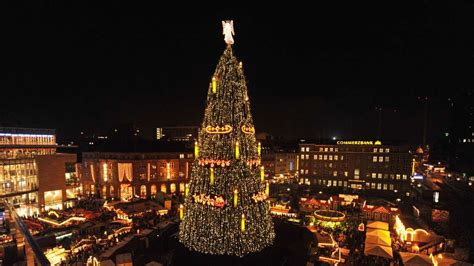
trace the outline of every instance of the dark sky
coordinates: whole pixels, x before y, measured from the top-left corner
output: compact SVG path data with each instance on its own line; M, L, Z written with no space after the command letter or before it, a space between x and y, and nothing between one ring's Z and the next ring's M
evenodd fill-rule
M109 2L100 6L85 3L79 6L57 6L46 1L22 6L1 7L1 60L5 70L1 72L0 83L1 94L0 125L56 128L60 138L74 137L82 130L88 132L104 130L117 124L133 123L151 134L151 127L157 125L198 125L202 119L207 88L218 59L225 47L220 20L233 18L236 32L234 50L238 58L243 61L257 130L285 137L337 137L349 139L370 139L376 136L379 118L377 107L382 107L382 139L421 141L423 105L417 97L430 96L430 137L446 130L448 98L473 87L473 36L472 3L458 1L433 2L410 1L410 5L389 5L354 3L348 5L338 2L330 6L317 4L313 7L290 3L261 10L254 7L221 9L193 6L135 5Z

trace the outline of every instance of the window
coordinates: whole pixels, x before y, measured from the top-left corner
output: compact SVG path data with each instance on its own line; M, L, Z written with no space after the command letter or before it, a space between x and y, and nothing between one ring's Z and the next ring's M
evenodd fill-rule
M378 179L381 179L382 177L382 173L378 173Z
M324 160L327 160L327 155L324 155Z
M394 190L394 185L393 184L389 184L389 190Z
M331 186L332 184L332 180L328 180L328 184L326 185Z
M390 179L392 179L393 180L395 176L393 175L395 174L390 174Z
M375 154L377 152L377 148L374 148L373 151Z
M338 186L342 186L342 181L338 181Z
M403 176L403 180L406 180L407 179L407 175L405 173Z
M400 180L400 174L396 174L396 179L399 180Z
M308 169L306 169L305 172L305 174L308 174Z
M377 189L380 190L381 190L382 186L381 185L383 184L379 183L377 185Z
M329 155L329 160L333 160L333 156L331 155Z
M317 155L314 155L314 160L317 160Z
M384 179L388 179L388 174L385 173L384 175Z
M333 171L333 176L336 177L337 175L337 171Z
M324 151L327 152L328 150L327 146L326 148L325 146Z
M389 150L391 149L387 148L385 150L386 153L389 153L391 151Z
M323 147L320 147L319 150L321 153L323 151Z
M305 159L309 159L309 154L306 154L305 157Z
M347 187L347 181L343 181L343 186L346 187Z
M346 177L348 176L348 172L346 170L344 173L345 178Z
M300 173L303 174L304 174L304 169L300 169Z
M383 152L383 148L379 148L379 152L382 153Z
M305 148L303 147L301 147L301 152L304 152L305 150Z
M338 155L334 155L334 160L338 161L336 160L338 160Z
M383 190L387 190L387 184L383 184Z
M338 152L338 148L335 148L334 151L337 152Z
M344 158L344 156L342 154L340 160L343 160Z
M328 150L331 152L333 152L333 148L332 147Z
M385 156L385 162L389 162L389 156Z
M376 173L373 173L371 174L372 178L376 178Z
M320 161L321 159L322 161L323 157L322 155L318 155Z
M184 154L179 154L179 158L182 159L184 159Z
M371 188L374 189L376 188L376 183L371 183Z
M383 156L379 156L379 162L383 162Z
M171 193L175 193L176 191L176 184L175 183L171 183L170 186L170 191Z
M355 179L359 179L359 175L360 173L359 169L355 169L354 172L354 177Z
M306 152L309 152L309 147L306 147Z
M301 154L301 158L303 161L304 158L304 154Z
M373 162L377 162L377 156L373 156Z

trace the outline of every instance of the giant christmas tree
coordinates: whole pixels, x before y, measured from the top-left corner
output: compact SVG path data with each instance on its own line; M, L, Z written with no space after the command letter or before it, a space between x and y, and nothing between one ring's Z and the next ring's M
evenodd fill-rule
M180 210L182 220L180 227L179 240L189 249L203 253L212 254L243 256L249 253L259 251L272 244L275 236L273 224L269 211L269 207L266 200L268 196L268 186L263 177L264 170L261 164L261 148L255 137L255 131L251 114L245 78L242 67L233 54L232 46L233 22L223 22L225 39L228 45L220 59L209 86L204 118L195 147L195 161L192 168L189 186L186 189L186 197L184 205Z

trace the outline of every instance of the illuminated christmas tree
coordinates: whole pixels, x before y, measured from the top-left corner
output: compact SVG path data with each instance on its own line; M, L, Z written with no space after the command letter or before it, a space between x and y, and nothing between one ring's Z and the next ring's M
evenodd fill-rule
M203 121L195 147L195 161L192 168L189 186L186 187L186 197L184 206L180 207L180 214L181 220L179 238L181 243L192 250L209 254L243 256L248 253L257 252L272 244L275 237L274 229L267 201L269 184L264 181L264 170L261 164L261 145L256 141L255 133L245 79L242 66L233 55L232 46L233 22L223 22L225 40L228 45L220 59L209 86L206 107Z

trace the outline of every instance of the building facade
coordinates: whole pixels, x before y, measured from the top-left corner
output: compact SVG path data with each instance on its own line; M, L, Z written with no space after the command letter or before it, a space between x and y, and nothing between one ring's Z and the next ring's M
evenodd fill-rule
M54 130L48 129L12 128L0 128L0 197L4 200L14 205L19 215L22 216L32 215L51 208L62 208L66 200L65 171L65 165L66 161L74 165L76 160L76 155L64 155L56 153L56 138Z
M197 139L199 127L191 126L183 126L179 127L160 127L156 128L156 138L157 140L180 141L193 141Z
M138 153L130 152L86 152L82 153L82 162L80 166L80 180L82 189L81 193L85 196L97 196L102 198L111 199L129 200L133 197L140 197L144 198L156 196L157 192L161 192L166 194L185 193L185 186L189 179L192 163L194 159L192 152L142 152Z
M299 183L319 187L330 187L345 190L344 189L402 192L410 190L413 157L407 146L383 145L378 141L339 141L329 144L320 144L300 143L299 148Z

